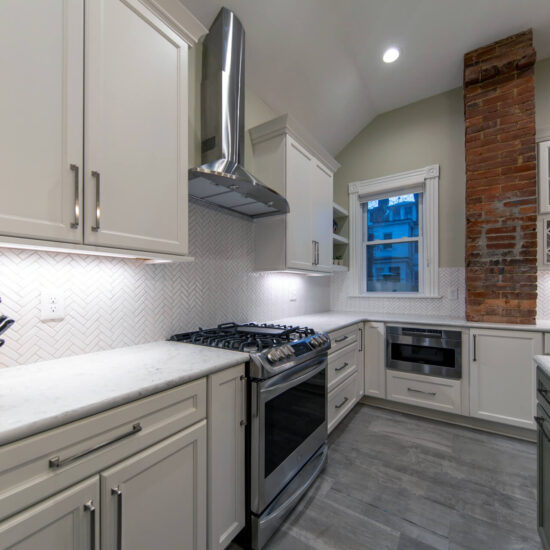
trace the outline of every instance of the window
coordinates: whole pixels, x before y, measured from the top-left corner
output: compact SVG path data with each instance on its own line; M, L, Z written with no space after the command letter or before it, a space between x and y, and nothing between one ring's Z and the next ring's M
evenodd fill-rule
M351 274L356 286L350 294L362 296L394 296L425 297L438 296L438 191L439 167L435 165L419 170L367 181L350 184L350 218Z
M420 191L415 193L393 194L374 200L368 200L362 203L363 246L365 251L366 292L419 292L419 249L422 250L422 234L419 214L421 207L423 193ZM407 218L408 209L412 212Z

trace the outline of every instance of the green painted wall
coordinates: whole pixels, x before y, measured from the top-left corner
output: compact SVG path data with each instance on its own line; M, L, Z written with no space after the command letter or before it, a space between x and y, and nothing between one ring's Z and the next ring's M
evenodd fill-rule
M347 185L351 182L364 180L420 168L433 164L440 164L439 222L440 228L439 256L441 267L455 267L464 266L465 200L465 168L463 98L462 89L458 88L380 115L361 131L342 151L336 158L342 165L335 176L334 201L348 208Z

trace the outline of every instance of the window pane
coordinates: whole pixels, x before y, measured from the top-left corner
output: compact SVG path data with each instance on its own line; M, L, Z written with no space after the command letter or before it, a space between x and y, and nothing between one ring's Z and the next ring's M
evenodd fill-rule
M367 292L419 292L418 241L413 242L373 245L367 245L366 263L367 271Z
M406 194L392 196L382 199L367 201L365 210L367 219L367 241L395 239L406 237L415 237L419 235L419 203L421 199L422 193Z

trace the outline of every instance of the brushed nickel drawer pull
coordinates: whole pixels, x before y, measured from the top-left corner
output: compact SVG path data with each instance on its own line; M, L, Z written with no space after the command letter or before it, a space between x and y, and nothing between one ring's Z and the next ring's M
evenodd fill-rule
M49 459L49 468L60 468L75 461L104 448L129 437L141 431L143 426L138 422L133 425L131 430L106 442L102 443L87 450L64 459L61 459L58 455Z
M116 496L117 498L117 524L118 522L117 529L117 550L122 550L122 492L119 485L111 489L111 495Z
M77 229L80 224L80 207L79 184L79 167L74 164L70 164L70 169L74 174L74 193L75 197L74 206L74 221L69 225L73 229Z
M339 343L344 341L349 338L348 337L347 335L335 339L335 343Z
M337 409L340 409L348 400L348 399L346 396L343 401L338 405L335 405L336 410Z
M84 510L90 513L90 527L91 531L90 536L90 550L96 550L96 539L95 535L96 527L96 509L93 502L95 501L91 500L84 504Z
M342 366L335 368L336 373L337 372L346 368L349 364L346 362L344 362L344 364Z
M418 393L431 396L435 396L437 392L429 392L411 388L410 389L408 386L407 391L411 392Z

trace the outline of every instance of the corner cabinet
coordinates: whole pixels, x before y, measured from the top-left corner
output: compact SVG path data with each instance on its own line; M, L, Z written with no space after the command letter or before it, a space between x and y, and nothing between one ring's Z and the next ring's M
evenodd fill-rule
M4 56L0 62L3 78L0 99L3 123L0 128L0 158L3 168L0 189L3 198L0 207L0 241L86 251L109 249L114 251L185 256L188 251L187 177L188 131L188 44L140 0L44 0L40 2L20 2L12 0L0 4L0 48L15 55Z
M536 368L533 359L534 355L543 354L543 338L541 333L535 332L485 329L470 329L470 414L474 417L531 429L535 428L534 420L536 404L535 377Z
M332 269L333 176L339 165L322 147L286 114L273 120L251 129L250 133L254 151L255 172L261 181L285 197L289 201L290 213L284 216L276 216L255 220L255 269L261 271L272 271L293 270L330 273Z

